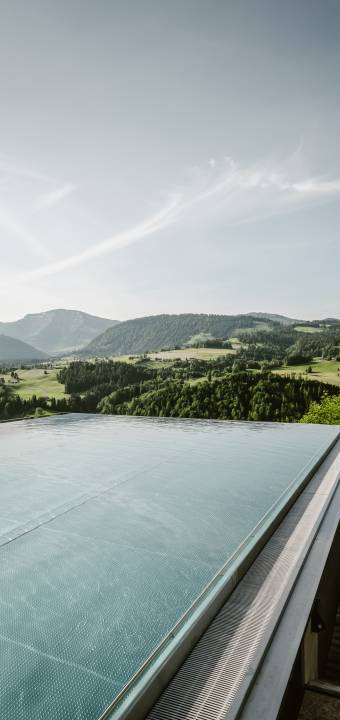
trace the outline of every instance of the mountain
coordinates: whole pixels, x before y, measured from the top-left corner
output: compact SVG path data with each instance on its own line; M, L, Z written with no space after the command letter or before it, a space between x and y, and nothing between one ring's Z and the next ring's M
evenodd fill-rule
M28 314L23 318L13 322L0 322L0 332L33 345L48 354L65 354L84 347L94 338L108 328L115 325L118 321L98 317L76 310L57 309L35 314Z
M0 334L0 361L23 361L42 360L48 357L45 353L22 341L2 334Z
M88 356L106 356L132 354L139 354L149 350L158 350L182 345L189 341L191 337L202 333L209 334L214 337L227 337L242 328L259 327L263 324L261 320L245 315L236 315L232 316L224 315L190 314L170 315L165 314L128 320L108 329L96 338L83 349L80 354ZM268 320L264 321L268 325Z
M252 313L247 313L247 315L260 320L267 320L279 323L285 325L290 325L304 322L304 321L287 317L282 315L269 313L257 312L250 312Z

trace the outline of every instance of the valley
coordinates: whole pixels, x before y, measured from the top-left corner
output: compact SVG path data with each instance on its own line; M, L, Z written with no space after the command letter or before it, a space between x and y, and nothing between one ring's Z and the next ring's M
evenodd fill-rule
M82 349L60 357L31 362L3 361L0 370L0 415L2 419L52 412L90 412L232 419L297 421L308 411L310 403L321 401L324 395L333 396L340 394L340 322L335 320L309 322L286 319L280 322L272 317L189 315L145 317L123 322L111 327ZM100 354L94 355L94 348L100 349Z

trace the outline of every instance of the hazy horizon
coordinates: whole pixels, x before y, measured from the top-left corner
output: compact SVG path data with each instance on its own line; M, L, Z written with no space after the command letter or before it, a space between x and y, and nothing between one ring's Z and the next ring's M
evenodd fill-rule
M218 0L159 3L154 0L92 3L88 0L72 0L65 5L47 0L31 0L27 4L6 0L1 4L0 87L2 102L0 157L0 321L13 321L25 315L57 308L70 308L117 320L163 313L212 313L229 315L250 312L275 313L308 320L340 316L340 245L339 241L340 157L338 130L340 122L340 94L338 89L340 5L333 0L308 0L280 2L235 0L222 3Z
M299 320L314 321L330 319L339 319L334 316L322 317L315 317L311 318L305 317L299 317L296 315L289 315L284 312L271 312L271 310L247 310L242 313L237 312L233 313L221 312L207 313L203 311L198 312L187 310L179 313L175 312L151 313L147 315L134 315L130 317L115 318L111 317L105 317L102 315L98 315L99 318L122 322L129 320L156 316L161 314L170 315L193 314L231 315L252 315L256 316L257 314L270 315L276 315L299 321ZM75 307L53 307L32 313L28 312L19 317L14 317L9 320L3 320L0 316L0 322L15 322L22 319L26 316L38 314L46 312L61 311L69 311L85 313L91 315L96 315L93 312Z

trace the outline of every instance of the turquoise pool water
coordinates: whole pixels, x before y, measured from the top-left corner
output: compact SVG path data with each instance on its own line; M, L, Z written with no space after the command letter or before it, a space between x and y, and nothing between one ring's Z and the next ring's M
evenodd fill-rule
M63 416L0 425L0 714L1 720L96 720L228 559L258 525L283 494L289 496L337 435L338 429L325 426L241 423L77 415Z

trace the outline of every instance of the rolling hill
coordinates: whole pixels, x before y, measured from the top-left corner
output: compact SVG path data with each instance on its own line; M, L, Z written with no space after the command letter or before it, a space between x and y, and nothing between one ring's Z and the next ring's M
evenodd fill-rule
M261 320L266 320L277 322L283 325L294 325L303 322L302 320L295 319L285 316L279 314L259 312L251 312L246 315Z
M57 309L35 314L28 314L23 318L13 322L0 322L0 332L29 344L50 355L68 353L86 346L91 340L108 328L114 326L118 321L98 317L76 310Z
M2 334L0 334L0 362L17 361L21 361L44 360L48 357L45 353L22 341Z
M139 318L126 321L108 329L96 338L83 349L80 354L84 356L108 356L132 354L139 354L149 350L158 350L180 346L188 342L190 338L201 333L209 334L214 337L227 337L242 328L261 327L262 323L268 326L268 319L261 320L245 315L236 315L232 316L224 315L190 314L170 315L159 315Z

